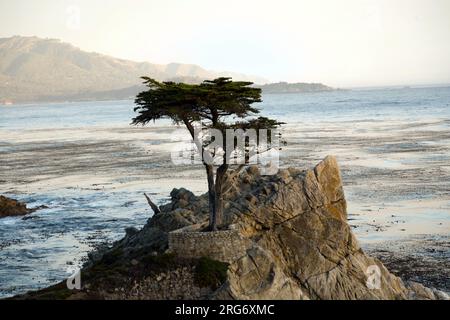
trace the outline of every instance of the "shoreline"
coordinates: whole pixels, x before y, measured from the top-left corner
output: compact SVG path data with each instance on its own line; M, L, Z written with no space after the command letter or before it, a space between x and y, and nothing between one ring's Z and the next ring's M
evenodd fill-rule
M25 127L12 116L0 128L0 169L1 193L36 206L47 204L49 208L31 214L29 220L9 218L0 222L0 242L2 246L0 271L1 287L7 288L51 282L65 277L68 264L76 263L98 243L116 240L123 236L125 228L130 226L141 227L152 214L142 193L149 192L154 202L165 203L172 188L184 186L198 194L207 191L204 170L200 167L181 167L173 165L170 160L173 127L163 126L144 128L128 126L131 104L86 104L81 108L75 103L70 107L61 109L56 106L42 107L44 118L31 119ZM311 167L329 153L336 154L341 167L344 187L349 205L349 221L362 245L380 240L405 239L416 234L441 234L450 229L450 119L440 103L435 109L418 108L408 114L400 110L392 114L392 108L376 109L376 113L360 106L367 99L352 92L345 102L337 102L332 108L327 105L328 101L318 101L327 107L314 111L307 105L297 106L298 98L281 95L272 101L268 98L267 110L281 103L286 106L270 116L278 118L293 116L282 135L289 141L281 156L281 166ZM110 111L104 120L95 116L106 110ZM353 101L356 106L340 109ZM383 97L379 103L390 100ZM304 110L297 116L297 109ZM102 121L109 121L110 128Z
M422 284L427 287L438 289L450 295L450 260L448 256L450 245L450 237L448 236L440 239L436 239L436 235L412 235L410 240L388 240L367 244L361 243L364 252L380 260L388 269L393 274L405 281L412 281ZM39 294L39 292L44 292L63 281L67 278L63 278L33 288L21 291L15 291L11 294L5 293L0 293L0 300L4 299L8 299L30 294ZM86 263L91 255L106 248L111 248L116 241L110 242L97 243L90 248L80 261L80 267Z
M284 169L274 176L261 176L257 167L250 167L237 174L230 173L226 183L228 191L225 199L229 204L224 212L226 231L198 232L207 221L208 215L207 193L197 197L185 188L171 190L171 200L160 207L161 212L149 219L142 229L127 228L125 236L108 247L91 252L82 270L83 284L76 293L66 289L64 282L33 292L11 297L15 299L180 299L211 299L337 299L448 299L449 237L411 237L408 242L402 241L363 245L362 250L347 221L346 202L338 166L335 157L327 157L313 169L303 170L292 168ZM198 271L201 259L211 259L204 263L216 265L222 270L220 284L214 281L200 286ZM379 290L374 290L363 280L367 275L366 267L377 266L381 280ZM233 242L234 251L226 250L220 241ZM214 244L199 242L200 237L204 240L210 237ZM256 266L258 276L249 276ZM302 270L294 275L289 270ZM373 259L370 255L380 258L381 262ZM336 287L336 281L344 285Z
M377 258L394 274L404 280L418 282L428 287L433 287L450 294L450 235L428 235L412 235L411 237L401 240L387 240L383 242L366 244L362 244L363 249L369 254Z

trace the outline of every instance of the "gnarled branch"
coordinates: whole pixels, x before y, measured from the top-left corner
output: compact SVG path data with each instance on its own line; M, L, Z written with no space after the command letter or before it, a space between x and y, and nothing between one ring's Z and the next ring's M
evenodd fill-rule
M146 198L148 203L152 209L154 211L155 215L160 213L161 212L158 206L152 202L148 195L145 192L144 195Z

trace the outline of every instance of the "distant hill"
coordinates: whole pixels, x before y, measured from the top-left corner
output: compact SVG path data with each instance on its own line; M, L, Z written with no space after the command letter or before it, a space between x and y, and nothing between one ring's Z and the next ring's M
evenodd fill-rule
M4 102L57 101L84 99L93 100L103 96L106 100L108 97L125 98L139 90L140 77L144 75L153 77L159 80L174 80L188 82L196 82L221 76L229 76L239 80L251 81L257 83L266 83L266 79L229 72L218 72L206 70L197 65L189 64L172 63L164 65L124 60L101 54L83 51L67 43L54 39L43 39L36 37L25 37L15 36L8 38L0 38L0 103Z
M197 83L207 79L211 79L222 76L231 77L235 80L252 81L266 93L285 93L331 91L335 89L319 83L289 83L283 82L261 85L268 81L260 77L246 75L238 73L209 71L197 65L189 64L172 63L165 65L130 61L96 53L83 51L70 44L54 39L44 39L36 37L25 37L16 36L8 38L0 38L0 104L28 102L73 101L88 100L112 100L133 98L142 88L140 77L144 75L152 77L158 80Z
M256 86L262 89L264 93L268 94L273 93L297 93L316 92L331 91L335 90L335 89L320 83L295 83L279 82L277 83L273 83L262 85Z

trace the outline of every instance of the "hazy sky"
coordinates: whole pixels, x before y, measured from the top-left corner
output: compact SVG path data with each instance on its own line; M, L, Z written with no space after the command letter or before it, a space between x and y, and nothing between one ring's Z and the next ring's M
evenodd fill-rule
M291 1L237 0L218 1L208 0L132 0L0 0L0 38L15 35L32 35L62 39L88 51L94 51L122 58L159 63L177 62L198 64L208 69L233 71L263 76L273 81L285 80L290 81L321 82L338 87L359 86L424 84L450 83L450 0L295 0Z

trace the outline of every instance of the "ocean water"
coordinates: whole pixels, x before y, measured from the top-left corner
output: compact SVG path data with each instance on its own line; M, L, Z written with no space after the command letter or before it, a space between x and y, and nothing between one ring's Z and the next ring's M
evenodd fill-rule
M37 211L26 218L12 217L0 219L0 298L53 284L68 277L70 269L80 265L88 252L97 245L121 239L127 226L141 227L152 214L143 196L146 191L156 202L164 203L173 187L185 187L199 194L207 190L202 168L197 166L176 166L169 161L175 127L167 119L145 127L129 126L134 113L132 101L110 101L72 103L0 106L0 193L27 202L29 207L45 205L49 208ZM336 155L340 164L348 203L349 221L362 244L424 234L448 237L450 229L450 87L341 91L317 93L264 95L260 113L287 123L282 130L287 143L281 154L281 166L311 167L328 154Z
M449 119L450 111L450 87L438 87L434 88L412 88L373 90L347 90L328 92L293 94L276 94L264 95L263 101L259 106L263 115L269 115L283 121L289 122L330 121L357 121L368 120L373 121L391 119L410 120L414 121L429 118L436 118ZM134 114L132 101L102 101L100 102L82 102L20 105L6 106L1 109L0 128L10 130L42 129L59 128L82 128L100 126L125 126L129 124ZM171 124L167 120L153 124L157 126Z

